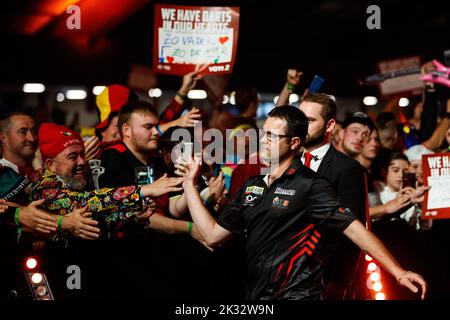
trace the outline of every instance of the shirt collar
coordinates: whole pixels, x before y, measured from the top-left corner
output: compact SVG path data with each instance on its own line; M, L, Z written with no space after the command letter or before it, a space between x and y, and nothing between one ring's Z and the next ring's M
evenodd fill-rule
M284 178L285 176L289 176L295 174L302 165L301 158L300 156L296 156L291 164L285 171L277 180ZM260 178L268 187L269 183L269 175L267 174L268 175L260 176Z
M294 160L287 170L284 172L282 176L291 175L296 173L298 169L302 166L301 158L300 156L296 156Z
M16 165L4 158L1 158L0 160L0 164L4 166L9 167L15 171L17 172L15 173L19 173L19 170L17 165Z
M328 143L310 152L314 157L314 160L319 160L323 159L330 148L331 144L329 143Z

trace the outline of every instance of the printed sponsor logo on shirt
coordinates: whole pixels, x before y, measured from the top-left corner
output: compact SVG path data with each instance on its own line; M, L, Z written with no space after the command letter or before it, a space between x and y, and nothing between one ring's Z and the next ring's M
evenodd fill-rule
M272 202L274 207L287 208L289 205L289 200L281 199L279 197L275 197Z
M262 195L264 191L264 188L255 186L250 186L246 188L245 194L251 194Z
M274 193L274 194L287 195L291 196L295 195L295 190L291 189L283 189L279 187L277 187Z
M255 196L251 194L247 194L245 197L244 205L251 206L253 206L254 205L256 200L257 200L258 196Z

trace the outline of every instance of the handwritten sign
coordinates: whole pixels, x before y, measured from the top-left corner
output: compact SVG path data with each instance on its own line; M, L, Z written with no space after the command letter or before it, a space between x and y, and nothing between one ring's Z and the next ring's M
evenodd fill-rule
M438 154L422 155L422 163L425 185L432 187L425 195L422 218L425 219L446 219L450 218L450 153L442 153Z
M232 72L236 52L239 22L239 7L207 7L166 5L156 4L155 9L154 50L154 72L181 75L194 71L197 66L203 66L201 74L223 74Z

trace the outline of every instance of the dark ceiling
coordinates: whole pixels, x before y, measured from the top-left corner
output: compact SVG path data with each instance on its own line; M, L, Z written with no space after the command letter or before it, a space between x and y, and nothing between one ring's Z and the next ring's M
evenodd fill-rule
M355 79L375 72L377 61L411 55L421 55L427 60L433 58L443 59L443 51L450 48L450 13L443 1L428 0L415 3L397 0L378 2L361 0L357 1L244 1L172 1L158 1L158 3L221 6L239 6L241 15L237 59L229 87L252 85L265 92L277 92L284 81L286 69L291 66L303 69L307 83L316 72L325 78L325 91L343 95L361 93ZM34 81L57 85L91 85L113 83L126 83L131 64L152 65L154 1L148 0L18 0L1 2L0 9L1 36L3 40L0 64L2 85L11 85ZM81 31L71 31L64 27L67 16L65 9L69 4L78 4L81 9ZM373 3L381 7L381 30L367 30L366 25L366 8ZM176 88L180 82L174 76L159 76L160 87Z

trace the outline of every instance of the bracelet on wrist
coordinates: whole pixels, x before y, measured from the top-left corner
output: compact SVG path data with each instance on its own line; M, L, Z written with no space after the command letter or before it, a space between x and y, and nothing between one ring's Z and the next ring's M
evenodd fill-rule
M397 280L398 283L400 283L401 279L405 277L409 272L410 274L410 271L407 271L403 273Z
M18 206L15 210L14 219L16 226L20 227L20 223L19 218L20 209Z
M63 232L62 226L62 222L63 216L61 215L58 219L57 223L58 229L59 232Z
M287 83L287 88L290 94L291 93L292 93L295 88L295 85L291 84L292 83Z
M179 92L178 92L175 94L183 100L186 100L187 96L188 95L184 95Z
M19 240L21 235L22 229L20 226L19 216L20 210L20 209L18 206L15 211L14 218L15 223L18 228L17 231L17 237L18 237L17 239Z
M193 223L189 221L188 224L188 233L191 234L192 234Z

